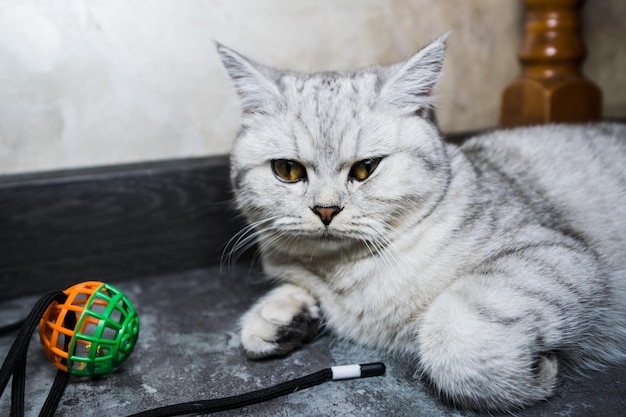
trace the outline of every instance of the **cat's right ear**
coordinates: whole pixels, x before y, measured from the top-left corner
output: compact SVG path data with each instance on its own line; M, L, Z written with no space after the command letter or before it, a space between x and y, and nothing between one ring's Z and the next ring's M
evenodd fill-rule
M391 74L381 91L381 99L386 103L407 113L416 113L431 108L433 99L432 92L440 76L445 56L446 42L449 32L441 36L404 62L388 67L387 71Z
M280 93L278 88L273 79L273 70L256 63L246 58L216 41L217 52L229 76L232 81L241 100L244 114L268 113L280 100Z

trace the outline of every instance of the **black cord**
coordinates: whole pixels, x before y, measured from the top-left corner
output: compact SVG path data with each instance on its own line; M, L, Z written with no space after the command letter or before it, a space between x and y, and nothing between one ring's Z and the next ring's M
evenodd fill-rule
M56 410L61 399L66 386L69 379L70 374L64 371L58 370L55 379L44 404L40 412L39 417L52 417Z
M272 387L234 396L209 400L195 401L167 406L145 411L128 416L129 417L170 417L191 414L207 414L239 408L266 401L333 380L357 378L364 378L385 375L385 366L382 362L355 365L340 366L324 369L315 373L279 384Z
M328 368L300 378L284 382L272 387L234 396L209 400L194 401L166 406L149 410L134 414L127 417L166 417L177 416L194 413L199 414L213 413L247 406L266 401L333 380L351 378L360 378L383 375L386 367L381 363L370 364L353 365ZM46 309L54 301L63 302L67 299L67 295L61 291L53 291L40 298L24 321L20 322L21 326L17 336L7 355L0 371L0 398L9 380L13 375L11 403L11 417L23 417L24 413L25 374L27 350L33 333ZM59 370L40 413L38 417L52 417L61 399L69 378L69 373ZM65 316L64 327L74 329L76 322L76 315L70 314ZM13 330L18 327L17 323L0 328L0 335L6 329ZM69 341L66 337L66 350Z
M56 410L69 380L70 374L59 369L56 374L55 379L43 406L38 417L52 417ZM64 319L63 326L67 329L75 329L77 323L76 314L66 314ZM66 337L64 341L64 351L69 353L69 346L71 338ZM61 361L63 365L67 366L68 364L66 359L62 359Z
M16 366L13 375L11 393L11 408L10 417L20 417L24 416L24 401L26 373L26 357L24 354L19 360L20 362L16 364Z
M61 291L54 291L46 294L38 300L28 316L24 321L13 344L10 349L0 370L0 397L2 396L10 378L13 376L11 402L11 417L22 417L24 413L25 376L26 358L29 344L33 334L42 316L50 304L55 301L60 302L64 302L68 296ZM7 328L16 325L4 326Z
M242 407L266 401L301 390L321 384L332 379L332 370L328 368L309 375L276 385L272 387L240 395L209 400L195 401L167 406L145 411L128 416L129 417L166 417L183 415L192 413L201 414L213 413Z
M41 297L35 305L26 319L7 355L0 371L0 397L1 397L12 374L15 368L20 362L21 357L26 354L32 335L46 309L53 301L64 302L67 296L61 291L52 291Z

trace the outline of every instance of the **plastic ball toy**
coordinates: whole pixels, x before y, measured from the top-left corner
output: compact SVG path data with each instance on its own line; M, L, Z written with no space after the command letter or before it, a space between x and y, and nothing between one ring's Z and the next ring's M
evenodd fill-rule
M63 292L68 296L64 303L53 302L45 312L40 321L40 339L47 357L56 367L72 375L91 376L103 374L115 368L131 354L137 341L139 332L139 319L130 301L118 290L112 286L101 282L91 281L74 285Z

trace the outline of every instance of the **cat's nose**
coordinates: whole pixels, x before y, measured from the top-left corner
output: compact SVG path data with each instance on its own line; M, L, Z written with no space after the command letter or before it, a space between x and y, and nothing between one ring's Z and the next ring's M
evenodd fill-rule
M329 225L334 217L343 209L337 206L316 206L311 209L315 214L319 216L322 222L325 226Z

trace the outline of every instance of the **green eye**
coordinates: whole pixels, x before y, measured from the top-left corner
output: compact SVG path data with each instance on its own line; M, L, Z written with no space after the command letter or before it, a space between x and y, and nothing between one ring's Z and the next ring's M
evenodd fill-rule
M356 163L352 166L349 174L350 178L359 181L363 181L367 179L374 171L382 158L371 158L360 161Z
M281 159L277 159L270 162L275 176L282 181L291 183L300 181L306 179L307 176L305 167L298 162L291 160Z

